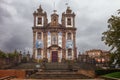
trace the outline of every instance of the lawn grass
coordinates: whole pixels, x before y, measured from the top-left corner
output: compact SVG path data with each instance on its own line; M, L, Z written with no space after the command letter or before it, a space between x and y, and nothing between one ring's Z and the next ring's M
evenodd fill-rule
M104 77L111 78L116 78L120 79L120 72L113 72L115 73L111 73L104 75Z

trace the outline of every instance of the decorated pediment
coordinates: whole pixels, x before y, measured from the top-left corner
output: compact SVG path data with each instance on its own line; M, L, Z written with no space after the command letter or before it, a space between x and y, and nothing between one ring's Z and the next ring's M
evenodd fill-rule
M60 25L58 23L58 19L59 15L57 13L56 15L56 10L54 10L54 12L51 16L51 26L54 27Z

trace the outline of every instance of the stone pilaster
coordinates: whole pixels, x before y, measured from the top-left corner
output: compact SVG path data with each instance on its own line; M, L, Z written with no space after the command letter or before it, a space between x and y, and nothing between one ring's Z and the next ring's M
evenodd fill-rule
M34 30L33 33L33 57L35 60L35 44L36 40L35 37L36 39L36 34Z

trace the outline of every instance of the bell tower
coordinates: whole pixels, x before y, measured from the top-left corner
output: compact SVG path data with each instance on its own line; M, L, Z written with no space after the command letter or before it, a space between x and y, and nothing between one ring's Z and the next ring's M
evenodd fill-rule
M44 12L41 6L41 4L38 9L36 11L35 10L33 14L34 20L34 24L32 28L33 30L33 57L36 59L41 59L45 57L44 51L45 52L43 48L44 48L45 44L44 40L45 41L44 39L47 37L42 37L46 35L45 34L44 29L48 23L47 14L48 13Z
M77 53L76 42L76 33L75 20L75 13L71 11L73 10L70 9L70 7L67 7L66 11L62 13L62 18L61 22L64 27L66 28L65 35L66 49L66 59L71 60L77 59L76 58Z
M71 11L70 7L67 7L66 12L63 12L62 15L62 21L61 19L62 25L64 25L66 27L75 27L75 15L73 11L72 13L72 9Z
M34 19L34 27L44 27L48 22L47 15L45 11L44 13L42 7L41 9L41 4L38 9L36 9L38 10L33 13Z

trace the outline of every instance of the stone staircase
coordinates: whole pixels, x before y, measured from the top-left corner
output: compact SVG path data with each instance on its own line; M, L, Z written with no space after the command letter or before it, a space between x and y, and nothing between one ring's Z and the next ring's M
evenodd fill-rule
M62 71L66 70L65 71L69 69L69 67L67 63L46 63L45 66L45 71L57 71L55 70L59 71L58 70Z
M58 71L56 72L37 72L37 73L30 76L30 78L39 79L90 79L90 77L80 74L76 72L62 72Z
M34 79L32 78L37 79L88 79L91 77L88 77L77 72L77 69L76 71L72 69L74 68L73 67L69 67L71 66L66 63L46 63L45 65L45 69L43 71L39 71L29 77L31 78ZM72 70L70 70L71 68Z
M36 69L36 65L40 64L38 63L23 63L21 64L20 64L16 66L11 68L12 69Z
M67 63L46 63L45 62L44 67L43 69L42 64L38 63L23 63L25 64L21 64L15 67L12 68L15 69L24 69L26 70L26 74L29 75L25 78L32 79L30 78L35 79L42 79L40 80L45 79L87 79L92 78L87 76L90 75L89 72L89 70L93 70L97 68L96 67L89 65L91 64L81 63L71 63L73 64ZM41 65L41 68L37 69L39 68L36 68L36 65L39 65L37 64ZM89 75L85 76L87 72L87 74ZM85 74L82 73L85 72Z

